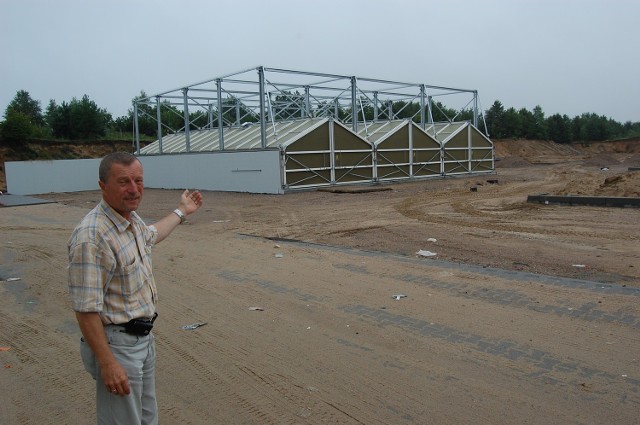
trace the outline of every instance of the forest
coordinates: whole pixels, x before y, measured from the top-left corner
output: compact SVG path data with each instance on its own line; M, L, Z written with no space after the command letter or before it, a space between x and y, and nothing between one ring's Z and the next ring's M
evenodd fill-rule
M33 99L27 90L19 90L6 108L0 126L0 145L18 149L30 140L86 141L97 140L128 140L133 132L134 112L131 107L126 115L115 118L105 109L100 107L86 95L59 103L51 99L43 112L40 101ZM559 143L588 142L615 140L640 136L640 122L629 122L621 123L605 116L586 112L574 117L558 114L546 116L542 108L537 106L531 110L523 108L506 107L497 99L479 118L478 128L493 139L515 139L548 140ZM420 122L420 103L396 101L383 103L375 113L373 105L362 105L361 114L365 120L384 119L411 119ZM282 93L273 103L273 116L279 119L295 118L303 97L298 93ZM454 110L436 101L431 107L431 117L434 122L473 120L473 110ZM138 122L141 136L153 141L157 133L156 106L144 105L139 107ZM160 104L164 133L184 130L184 117L182 112L172 105ZM234 123L237 111L242 110L243 121L259 121L257 115L248 108L237 106L234 98L224 100L223 121L225 125ZM218 118L196 110L190 114L190 124L192 129L217 127ZM350 117L350 108L330 108L320 105L312 113L337 114L339 119ZM142 91L133 101L145 98L146 94Z

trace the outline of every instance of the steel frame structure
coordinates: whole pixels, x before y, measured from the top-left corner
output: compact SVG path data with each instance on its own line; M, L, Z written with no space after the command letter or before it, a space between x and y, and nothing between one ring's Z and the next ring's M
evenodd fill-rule
M190 132L192 128L218 130L218 150L225 150L224 128L259 123L260 127L261 149L267 149L267 128L276 129L275 122L296 118L331 117L368 139L368 124L384 120L394 120L403 109L394 110L394 105L408 105L418 101L421 108L410 117L424 130L435 128L433 118L434 99L446 96L462 100L462 107L458 110L469 109L473 112L472 124L477 127L480 113L477 90L461 89L416 83L408 83L361 77L273 68L261 66L210 79L153 95L133 102L136 151L140 154L140 137L139 118L145 115L157 123L158 154L163 154L163 128L172 133L185 132L185 152L190 152ZM175 113L181 111L181 128L172 128L162 121L163 108ZM156 117L150 116L142 105L156 107ZM192 121L193 111L199 111L197 122ZM373 114L373 119L367 120L365 110ZM447 117L449 122L455 121L457 117Z

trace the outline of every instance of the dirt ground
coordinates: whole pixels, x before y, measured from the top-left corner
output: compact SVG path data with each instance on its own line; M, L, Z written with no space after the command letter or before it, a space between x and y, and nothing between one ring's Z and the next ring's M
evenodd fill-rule
M525 197L542 193L640 197L640 173L627 170L640 164L640 142L567 147L541 142L496 143L497 174L389 185L366 193L299 192L282 196L205 192L206 206L153 251L160 298L158 324L154 330L158 346L158 395L162 424L513 424L637 424L640 407L640 209L528 204ZM40 195L56 203L0 209L0 364L0 424L95 423L93 384L80 363L77 327L66 297L66 241L74 225L101 198L98 192ZM139 213L151 223L176 207L179 191L147 190ZM181 328L192 323L207 323L193 331ZM429 257L415 254L421 250L437 254Z

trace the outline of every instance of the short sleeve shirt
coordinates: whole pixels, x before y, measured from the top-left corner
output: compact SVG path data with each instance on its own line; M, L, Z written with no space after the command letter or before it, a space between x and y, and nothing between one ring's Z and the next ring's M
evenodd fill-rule
M72 309L77 312L99 312L103 324L121 324L135 318L151 318L156 311L157 299L157 291L152 271L151 249L157 239L157 231L154 226L147 226L135 212L131 213L129 222L103 200L88 213L73 231L68 243L69 264L68 269L68 283Z

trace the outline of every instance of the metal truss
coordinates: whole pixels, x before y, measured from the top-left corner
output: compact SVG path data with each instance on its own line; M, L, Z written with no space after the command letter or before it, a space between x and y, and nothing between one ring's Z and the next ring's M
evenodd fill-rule
M260 123L262 148L267 148L267 127L273 127L279 121L303 118L330 117L348 126L355 132L364 129L364 137L368 137L367 126L374 122L404 118L410 118L424 129L433 122L434 108L440 109L434 99L447 97L447 104L455 97L458 106L457 111L465 109L473 112L472 124L477 127L480 112L478 108L478 94L476 90L451 88L417 83L407 83L361 77L273 68L261 66L203 81L153 95L134 102L134 121L136 148L140 154L140 131L139 120L143 118L155 121L160 154L162 150L162 134L184 132L186 144L185 151L190 153L190 130L218 130L218 149L225 150L224 128ZM181 115L177 129L163 120L163 111L169 111L169 115ZM452 123L457 117L448 117L444 120ZM155 116L147 112L155 108Z

